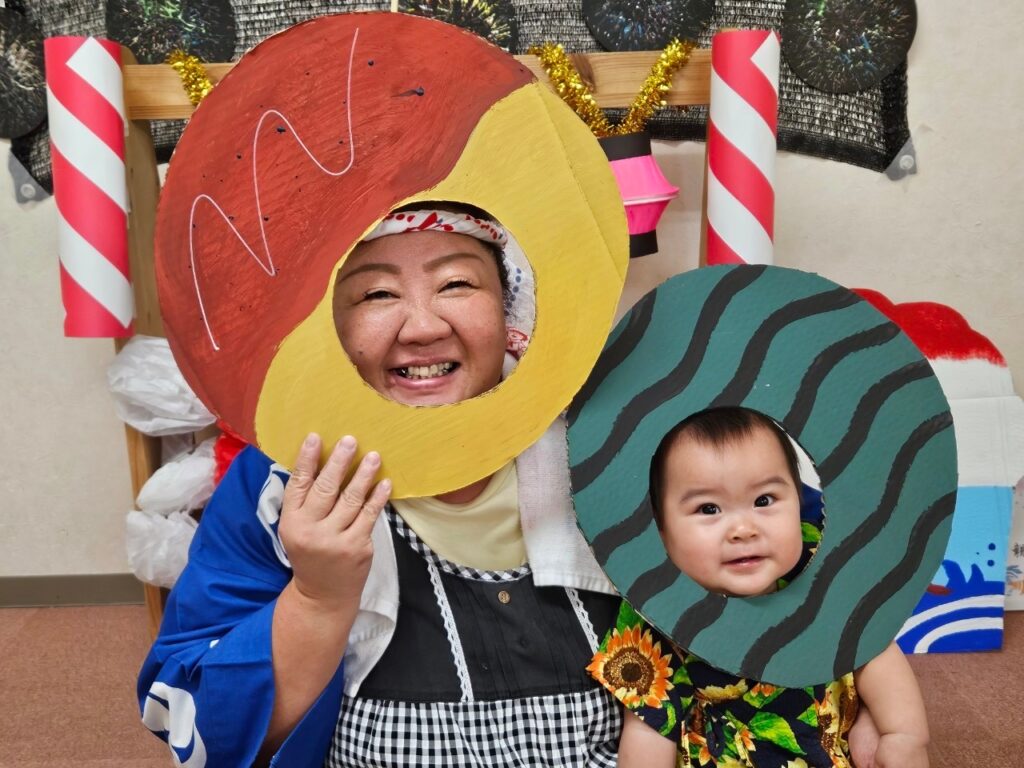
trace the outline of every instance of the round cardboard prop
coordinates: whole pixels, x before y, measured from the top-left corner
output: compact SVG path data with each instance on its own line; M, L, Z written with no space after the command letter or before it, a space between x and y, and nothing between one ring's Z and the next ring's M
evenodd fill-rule
M106 0L106 31L111 38L130 48L140 63L163 63L173 50L182 49L204 61L225 61L231 59L235 50L236 27L235 13L229 0L191 0L168 13L167 4L141 3L136 0Z
M403 14L361 13L318 18L272 37L250 51L198 107L176 150L161 197L156 234L157 285L168 338L185 378L211 411L277 461L290 463L309 430L322 434L326 450L344 434L355 434L362 450L379 450L396 497L431 495L463 486L497 470L538 438L582 385L610 328L628 262L628 235L618 189L598 142L570 109L512 57L458 27ZM536 282L537 319L530 345L511 376L491 392L455 405L417 408L392 402L368 387L341 348L331 306L336 273L353 246L395 206L426 199L461 201L486 209L508 228L531 262Z
M594 37L608 51L634 51L663 49L673 38L694 39L699 35L713 15L715 0L661 0L641 3L621 0L582 0L582 11L584 19Z
M514 53L519 50L519 28L515 8L510 0L398 0L398 11L435 19L455 25L471 31L506 51Z
M641 614L681 646L728 672L779 685L802 686L830 681L868 662L889 644L917 603L942 559L951 526L957 483L954 435L949 407L927 361L898 327L853 292L813 274L778 267L744 266L705 267L673 278L643 298L616 327L591 376L569 412L569 450L573 496L581 528L613 584ZM818 551L802 574L777 593L751 598L730 598L701 589L669 560L652 517L649 496L649 461L663 438L679 421L706 408L739 404L777 419L817 463L825 506L825 529Z
M861 0L788 0L783 17L782 50L789 65L798 76L812 87L825 92L838 94L853 93L875 87L905 61L917 29L917 14L915 0L900 0L878 3L865 2Z

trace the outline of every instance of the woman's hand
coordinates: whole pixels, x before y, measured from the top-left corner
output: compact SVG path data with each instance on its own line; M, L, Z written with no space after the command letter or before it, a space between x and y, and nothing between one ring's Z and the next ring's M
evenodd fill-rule
M265 764L331 680L347 647L347 639L356 616L373 555L371 535L375 522L392 489L388 479L372 486L381 461L378 454L371 452L363 458L350 481L343 484L355 456L356 440L345 436L335 447L321 471L317 472L322 441L312 433L301 447L293 472L285 490L278 533L292 566L293 578L278 597L272 624L272 657L274 672L274 705L257 764Z
M373 555L371 535L377 517L386 503L391 489L390 481L386 479L373 486L374 478L380 467L380 455L372 451L365 455L348 483L343 484L353 462L357 445L354 437L346 436L336 444L322 470L316 472L322 444L319 436L311 433L301 448L290 479L285 488L279 535L293 569L293 588L309 604L330 611L353 612L357 609Z

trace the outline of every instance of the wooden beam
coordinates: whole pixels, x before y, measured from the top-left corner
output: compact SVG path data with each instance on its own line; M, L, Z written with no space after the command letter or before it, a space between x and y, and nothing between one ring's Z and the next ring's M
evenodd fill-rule
M153 336L164 336L157 298L153 244L157 204L160 188L153 142L148 122L129 116L126 140L126 174L129 193L128 240L131 276L135 301L135 333ZM145 435L126 424L125 430L133 495L137 497L143 485L160 466L160 439ZM151 637L156 637L161 620L167 591L150 584L143 584ZM140 67L129 49L122 47L122 59L127 67ZM114 346L118 351L123 347L125 340L117 340Z
M145 65L129 64L124 67L125 102L129 120L188 118L194 110L181 84L180 78L170 65L162 64ZM573 59L593 83L598 104L604 108L627 107L633 99L659 56L659 52L607 52L586 54L573 54ZM681 106L707 104L709 100L711 63L709 49L695 49L687 64L675 74L671 90L666 93L666 100L670 105ZM216 84L232 69L234 63L212 63L205 65L210 79ZM536 56L523 55L515 57L533 72L541 82L549 82Z

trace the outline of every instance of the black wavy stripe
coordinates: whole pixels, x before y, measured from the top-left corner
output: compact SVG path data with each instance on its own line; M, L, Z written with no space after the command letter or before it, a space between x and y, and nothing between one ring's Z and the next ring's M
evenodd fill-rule
M618 367L634 349L645 333L651 321L657 294L654 290L647 294L631 309L626 327L610 346L602 352L595 366L584 385L572 401L567 416L567 422L569 426L573 424L581 408L605 380L610 373Z
M783 420L783 424L791 434L798 437L804 428L816 401L818 393L825 379L838 364L851 354L876 346L880 346L898 336L900 329L893 322L886 322L880 325L862 331L835 342L817 355L802 380L790 410Z
M614 550L621 545L641 535L653 519L653 513L648 493L633 512L621 521L606 529L592 539L592 548L599 563L606 564Z
M766 318L748 342L734 377L710 404L709 408L738 404L746 398L758 377L772 342L776 335L789 324L808 317L846 308L862 300L846 288L839 287L832 290L806 297L792 302L775 311Z
M722 615L727 604L727 598L723 595L709 592L705 597L693 605L681 614L675 625L672 635L673 641L682 648L688 648L694 639L702 630L711 625Z
M607 438L596 452L570 469L573 491L579 493L600 476L601 472L644 417L686 388L703 360L709 340L723 312L736 295L756 280L766 270L763 265L744 265L728 271L710 293L701 310L688 346L678 365L664 377L634 396L616 418Z
M649 599L663 591L673 584L680 574L678 567L666 556L663 562L640 575L629 590L627 590L627 596L632 605L643 606Z
M856 662L856 654L862 634L871 616L887 601L902 588L918 569L925 554L926 544L939 525L954 513L957 492L953 491L943 496L930 506L914 525L908 543L908 551L900 562L881 578L877 585L861 598L847 621L838 646L832 675L836 680L842 675L853 670Z
M952 426L952 418L947 411L930 418L918 426L900 448L893 462L882 497L877 507L860 525L826 556L804 603L790 615L768 630L754 642L742 662L742 671L744 675L760 679L766 666L773 656L813 621L819 612L826 593L835 577L855 554L878 535L891 515L915 457L932 438Z
M880 410L891 395L908 384L932 375L932 371L926 360L919 360L908 364L884 377L869 388L858 404L852 417L849 429L837 446L818 466L819 477L823 485L830 484L842 473L859 451L877 417Z

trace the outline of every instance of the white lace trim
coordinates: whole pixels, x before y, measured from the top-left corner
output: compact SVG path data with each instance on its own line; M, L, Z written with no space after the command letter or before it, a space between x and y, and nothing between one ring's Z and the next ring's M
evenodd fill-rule
M462 690L462 702L474 702L474 696L467 663L464 652L449 601L443 586L439 570L433 562L427 562L427 568L448 638L453 660Z
M596 652L599 646L599 642L588 612L583 604L578 592L575 588L567 587L564 589L575 612L589 644L590 644L592 652Z

